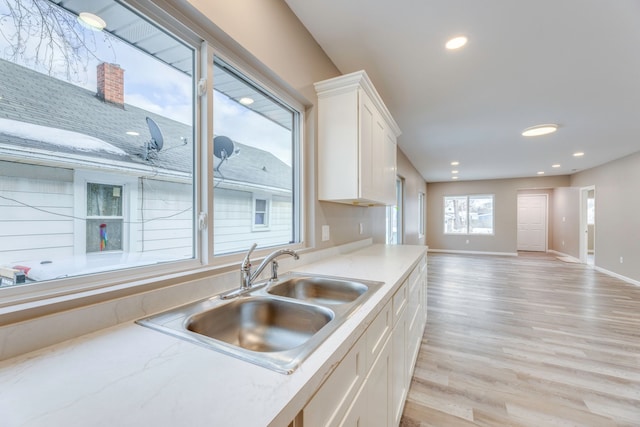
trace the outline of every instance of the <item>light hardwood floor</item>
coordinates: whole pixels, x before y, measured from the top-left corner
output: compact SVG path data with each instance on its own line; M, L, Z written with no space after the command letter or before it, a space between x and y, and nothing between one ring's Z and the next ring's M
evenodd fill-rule
M477 256L429 253L428 258L428 320L401 424L402 427L427 426L451 427L462 426L596 426L640 426L640 287L610 277L581 264L563 263L550 254L522 253L517 257Z

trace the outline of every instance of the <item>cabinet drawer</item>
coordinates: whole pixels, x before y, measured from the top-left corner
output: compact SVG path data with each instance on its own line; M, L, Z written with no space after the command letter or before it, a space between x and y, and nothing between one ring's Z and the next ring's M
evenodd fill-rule
M408 281L406 280L398 290L397 290L394 296L392 301L393 305L393 313L394 317L393 324L394 326L397 322L398 318L402 315L402 313L406 307L407 301L408 285Z
M303 423L304 427L321 426L335 426L342 420L356 395L366 375L365 365L366 340L361 337L324 383L303 410Z
M382 349L392 329L391 302L388 302L383 309L369 326L366 332L366 348L367 358L366 365L368 371Z

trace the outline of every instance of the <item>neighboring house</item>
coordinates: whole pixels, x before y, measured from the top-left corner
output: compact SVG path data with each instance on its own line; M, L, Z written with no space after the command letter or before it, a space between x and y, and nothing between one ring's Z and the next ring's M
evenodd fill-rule
M31 279L39 280L154 262L194 257L193 166L193 127L124 103L124 70L113 64L98 65L98 88L96 93L0 59L0 222L0 267L28 264ZM216 253L244 250L255 240L262 246L282 241L281 223L291 224L291 168L270 153L235 142L239 153L226 160L215 173ZM158 152L144 148L151 139L146 117L151 118L163 132L164 148Z

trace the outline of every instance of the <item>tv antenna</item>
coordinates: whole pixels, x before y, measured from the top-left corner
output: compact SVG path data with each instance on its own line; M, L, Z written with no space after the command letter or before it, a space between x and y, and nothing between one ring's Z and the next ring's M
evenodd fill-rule
M240 150L238 147L236 150L234 143L229 137L220 135L215 137L214 138L214 156L220 159L220 161L215 169L218 173L222 164L230 157L235 154L238 154Z
M159 127L153 119L146 117L146 119L150 134L150 139L145 145L145 160L149 160L149 152L151 151L160 152L163 146L164 139L161 131Z

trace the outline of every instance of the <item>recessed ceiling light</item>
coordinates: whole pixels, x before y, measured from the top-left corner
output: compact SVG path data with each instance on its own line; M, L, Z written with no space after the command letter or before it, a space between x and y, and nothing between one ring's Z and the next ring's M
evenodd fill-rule
M457 170L452 170L451 172L452 174L456 174L460 172Z
M457 161L453 161L449 164L451 164L451 166L455 166L459 165L459 162Z
M575 157L579 157L584 156L584 152L577 152L572 155Z
M558 128L558 124L542 124L526 128L522 133L523 136L537 136L546 135L555 132Z
M559 168L562 166L559 164L554 164L553 163L552 168Z
M457 180L458 178L458 176L452 176L453 181L454 180Z
M246 105L250 105L254 103L254 99L253 99L249 97L242 97L239 101L241 104Z
M99 31L103 30L106 26L106 22L101 18L93 13L85 12L81 12L78 17L78 22L87 28L94 30Z
M446 42L445 47L450 50L453 50L458 49L462 47L466 44L468 40L467 37L463 36L458 36L451 39Z
M543 171L538 171L537 173L538 175L542 175L546 173Z
M132 136L138 136L140 135L139 132L133 131L127 131L126 134Z

